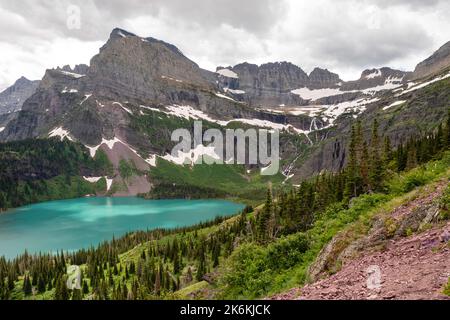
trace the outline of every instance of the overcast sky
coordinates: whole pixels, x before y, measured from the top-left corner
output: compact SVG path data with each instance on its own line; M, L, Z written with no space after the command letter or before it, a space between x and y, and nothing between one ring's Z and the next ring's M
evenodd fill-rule
M31 79L40 79L46 69L67 64L87 63L107 39L113 27L120 27L142 36L151 36L175 44L190 58L206 69L213 70L219 65L233 65L245 61L258 64L276 61L291 61L309 72L316 66L327 68L340 74L344 80L357 79L364 68L387 66L411 71L417 63L425 58L450 39L450 1L446 0L268 0L125 0L20 0L0 0L0 90L10 85L18 78L23 75Z

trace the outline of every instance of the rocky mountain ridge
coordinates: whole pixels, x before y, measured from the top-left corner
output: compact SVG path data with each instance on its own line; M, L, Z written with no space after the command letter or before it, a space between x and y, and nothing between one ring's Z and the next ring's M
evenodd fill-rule
M36 90L38 86L40 81L31 81L24 77L21 77L10 87L6 89L0 93L0 115L16 112L20 110L24 101L30 97Z
M423 61L417 65L411 77L414 81L415 80L438 73L444 69L448 68L450 64L450 41L441 47L428 58Z
M6 124L0 133L0 141L10 141L31 138L55 136L80 142L88 148L93 156L99 148L106 153L115 166L117 180L122 180L117 168L121 159L132 160L141 171L156 165L156 157L178 162L168 156L173 144L170 140L171 130L182 127L192 128L192 120L203 120L210 125L224 129L232 123L240 123L244 126L280 129L286 134L281 142L281 153L284 174L297 180L325 170L339 170L345 163L346 137L352 122L357 116L369 126L375 116L384 117L381 127L392 136L394 144L409 130L407 126L397 125L395 130L388 128L390 115L405 121L419 118L416 112L426 104L436 110L425 115L419 121L434 121L443 115L445 107L440 104L447 98L445 90L432 100L419 94L421 88L437 81L445 81L446 73L440 78L426 78L422 81L410 82L408 73L388 68L365 70L358 81L344 82L337 75L325 69L316 68L308 75L299 67L287 62L270 63L260 66L244 63L234 67L218 68L216 73L205 70L189 59L176 47L161 40L140 37L121 29L114 29L106 43L91 60L90 66L82 65L48 70L35 92L24 103L21 111ZM414 100L413 107L403 108L402 104ZM145 192L149 187L148 182L143 189L137 188L135 192ZM391 112L404 108L401 114ZM142 185L141 176L136 183Z

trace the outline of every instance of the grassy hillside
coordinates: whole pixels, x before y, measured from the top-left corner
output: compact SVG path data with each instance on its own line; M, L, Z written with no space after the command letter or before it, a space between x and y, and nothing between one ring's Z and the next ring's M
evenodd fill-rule
M261 176L258 168L248 172L243 165L219 165L215 164L211 165L202 164L193 166L179 166L160 158L157 161L157 167L152 169L149 174L150 178L154 185L154 189L145 197L152 198L167 198L188 197L193 198L216 197L232 197L252 201L265 199L264 198L269 181L278 187L286 178L280 173L274 176Z
M446 153L441 160L431 162L410 171L393 176L387 183L388 191L383 193L366 194L353 199L350 207L340 204L329 206L327 210L318 216L310 229L278 238L267 244L260 244L254 237L257 218L263 207L254 210L247 208L241 215L201 226L171 231L158 230L145 233L136 233L100 246L97 250L65 255L65 263L81 264L85 293L80 294L85 298L103 299L107 297L114 299L177 299L182 298L195 299L218 298L249 299L258 298L280 292L308 281L308 268L316 260L321 249L337 234L345 230L350 240L366 233L372 224L374 218L387 213L421 195L431 192L437 182L448 181L450 177L450 154ZM24 293L24 276L20 274L14 284L9 298L20 299L34 299L69 298L71 293L58 292L58 276L50 286L32 295ZM448 188L441 201L441 219L448 219ZM37 269L30 267L27 273L31 279ZM38 278L32 286L39 286Z

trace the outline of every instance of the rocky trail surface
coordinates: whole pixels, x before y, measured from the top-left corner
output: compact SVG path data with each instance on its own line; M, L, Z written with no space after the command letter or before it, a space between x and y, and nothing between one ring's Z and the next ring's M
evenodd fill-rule
M450 299L449 297L443 294L443 289L450 276L450 222L437 224L424 232L405 237L396 237L386 241L381 251L375 251L371 248L364 249L356 259L345 262L340 270L329 277L307 285L302 288L296 288L276 296L272 299L285 300L295 299L304 300L310 300L323 299L327 300L354 299L412 299L416 300L425 299ZM441 194L444 185L438 186L434 192L420 197L394 210L391 214L392 218L396 220L407 217L422 208L430 205L436 197Z

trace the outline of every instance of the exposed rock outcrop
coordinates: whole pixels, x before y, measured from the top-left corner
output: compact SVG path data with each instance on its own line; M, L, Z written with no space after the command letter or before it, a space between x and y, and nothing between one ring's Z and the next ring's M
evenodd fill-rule
M292 94L291 91L300 87L307 85L309 81L307 74L300 68L289 62L279 62L277 63L269 63L259 66L254 64L244 63L236 65L230 70L237 75L237 78L226 79L221 81L222 85L232 85L231 89L238 89L245 92L245 101L254 106L277 106L281 104L290 105L300 105L305 103L299 97Z
M341 89L345 91L357 90L361 90L383 86L389 84L396 85L400 85L406 82L406 77L409 73L404 71L396 70L386 67L378 69L369 69L362 72L360 79L343 83Z
M338 74L330 72L326 69L316 68L309 74L309 80L308 87L313 89L328 88L334 88L339 86L342 82L342 80L340 79Z
M36 90L39 84L39 81L31 81L24 77L21 77L10 87L0 93L0 115L8 113L13 113L21 110L23 104Z
M441 195L448 182L444 180L437 184L436 189L431 188L387 214L376 217L368 233L362 236L349 229L338 234L324 247L313 265L309 269L312 283L300 288L295 288L274 298L283 300L298 299L417 299L449 299L442 292L450 274L450 255L449 242L450 222L438 221L436 201Z
M417 65L411 77L412 80L418 79L432 75L438 73L443 70L450 66L450 40L435 52L435 53L425 60Z

